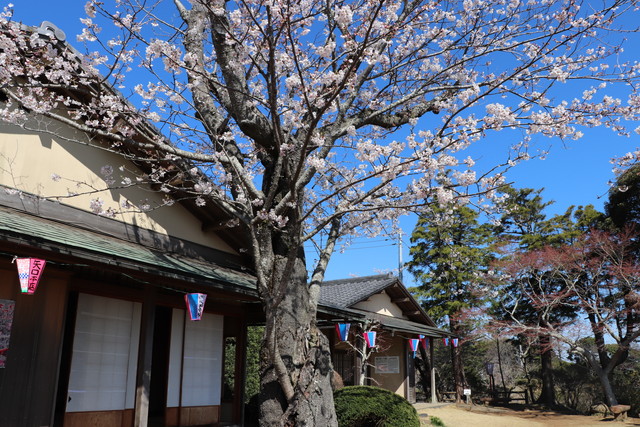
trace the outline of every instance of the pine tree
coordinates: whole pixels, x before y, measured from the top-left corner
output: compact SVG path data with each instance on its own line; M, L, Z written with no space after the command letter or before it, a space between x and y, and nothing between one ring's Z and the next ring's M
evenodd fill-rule
M464 337L466 326L463 315L465 309L477 306L481 303L471 289L470 284L477 281L480 272L488 266L491 258L490 244L491 240L491 230L489 226L479 224L477 211L465 206L433 207L421 216L411 236L412 247L410 252L413 259L408 263L409 272L413 273L420 285L412 290L423 306L438 323L443 324L447 323L452 333ZM461 348L451 346L452 358L457 400L461 400L463 388L466 383L461 355Z

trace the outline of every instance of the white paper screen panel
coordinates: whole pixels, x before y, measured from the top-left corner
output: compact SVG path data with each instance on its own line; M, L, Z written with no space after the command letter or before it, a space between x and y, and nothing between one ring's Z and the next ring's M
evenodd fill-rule
M200 321L185 320L185 310L174 309L172 320L171 343L168 396L167 405L171 407L207 406L220 404L222 377L223 336L223 316L205 313ZM180 397L180 384L182 384L182 394ZM184 349L181 348L184 341Z
M141 304L133 302L84 294L79 294L68 395L67 412L133 409L135 400L135 384L140 325Z

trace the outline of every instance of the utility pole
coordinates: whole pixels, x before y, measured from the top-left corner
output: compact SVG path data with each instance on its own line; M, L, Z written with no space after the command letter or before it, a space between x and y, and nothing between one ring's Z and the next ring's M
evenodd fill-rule
M398 258L399 262L398 269L398 277L400 282L402 283L403 281L403 269L402 248L402 231L398 231Z

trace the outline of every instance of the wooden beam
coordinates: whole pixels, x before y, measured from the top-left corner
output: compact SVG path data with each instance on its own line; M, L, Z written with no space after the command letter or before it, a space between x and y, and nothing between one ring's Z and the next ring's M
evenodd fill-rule
M236 340L236 356L234 375L234 383L235 387L234 392L234 400L232 406L232 422L238 425L244 425L243 403L245 398L244 393L244 379L246 376L246 361L247 357L246 353L247 339L247 321L243 318L239 320L241 323ZM224 322L228 319L232 321L238 321L238 319L225 317Z
M134 427L146 427L148 424L151 371L155 317L155 288L148 286L145 290L144 300L143 300L141 321L136 384Z
M410 302L411 298L407 297L402 297L398 298L392 298L391 301L393 303L401 303Z

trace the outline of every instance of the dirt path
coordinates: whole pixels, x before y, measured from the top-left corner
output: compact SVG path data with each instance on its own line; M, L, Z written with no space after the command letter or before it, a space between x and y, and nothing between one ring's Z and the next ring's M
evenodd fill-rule
M631 418L624 422L613 422L611 417L603 419L597 416L566 415L549 411L532 410L518 411L502 408L488 408L480 406L457 406L453 404L435 407L429 404L415 404L416 408L421 415L421 419L428 419L428 416L435 416L441 419L447 427L533 427L538 426L551 427L615 427L640 426L640 419Z

